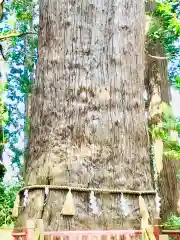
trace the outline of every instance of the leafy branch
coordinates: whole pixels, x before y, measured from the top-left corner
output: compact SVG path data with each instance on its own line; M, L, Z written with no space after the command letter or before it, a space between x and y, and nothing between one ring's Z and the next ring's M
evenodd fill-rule
M32 34L36 34L37 36L37 33L31 32L26 32L22 33L12 33L4 34L0 34L0 40L2 40L14 37L22 37L26 35Z
M159 2L158 0L156 8L151 17L151 22L150 27L148 33L148 35L151 41L158 41L162 42L165 47L167 53L173 54L173 56L176 52L173 46L174 41L177 40L180 35L180 20L178 19L178 15L173 6L171 6L170 1L166 0Z
M180 132L180 123L173 115L171 107L167 104L166 103L162 103L161 106L162 117L161 119L163 120L156 125L152 125L149 131L150 131L153 140L154 139L162 139L164 143L164 154L171 157L176 159L180 159L180 147L178 143L178 135Z

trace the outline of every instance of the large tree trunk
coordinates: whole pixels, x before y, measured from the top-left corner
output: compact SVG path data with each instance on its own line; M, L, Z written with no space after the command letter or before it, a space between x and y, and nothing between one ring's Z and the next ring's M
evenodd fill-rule
M147 125L143 100L144 82L144 1L129 0L117 1L109 0L83 1L61 0L40 0L39 44L38 49L39 56L36 85L32 95L32 114L29 155L26 171L25 185L42 184L78 186L104 188L120 188L130 190L153 190L150 161L148 154L148 146ZM68 218L60 215L67 191L57 191L51 190L46 204L44 207L44 190L31 190L29 194L29 205L24 209L20 208L20 212L17 225L22 225L27 218L43 218L46 229L96 229L101 228L105 229L118 228L139 227L138 195L125 195L129 203L130 214L124 219L119 206L120 194L100 194L96 195L99 201L101 214L94 216L89 208L89 193L73 191L76 209L76 216ZM154 208L154 197L147 195L145 199L151 216Z

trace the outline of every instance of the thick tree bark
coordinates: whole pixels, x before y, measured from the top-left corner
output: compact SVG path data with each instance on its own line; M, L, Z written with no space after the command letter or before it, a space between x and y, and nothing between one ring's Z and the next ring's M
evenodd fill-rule
M131 190L153 190L153 183L151 175L150 159L148 155L148 138L143 97L144 87L144 2L133 0L114 1L110 0L83 1L61 0L40 0L40 9L39 44L38 48L39 58L37 69L37 79L32 96L32 113L29 156L26 171L25 185L44 184L79 186L105 188L119 188ZM18 220L18 225L22 225L27 217L34 218L43 218L46 229L106 229L135 227L139 228L138 196L127 196L129 204L130 213L125 219L119 207L120 199L120 194L97 194L101 211L100 216L94 216L89 208L89 197L88 193L73 192L76 208L76 215L71 218L64 217L60 214L67 192L51 190L46 204L44 207L44 191L38 190L29 191L29 205L24 209L20 208L20 214ZM151 216L154 208L154 198L148 195L145 199Z

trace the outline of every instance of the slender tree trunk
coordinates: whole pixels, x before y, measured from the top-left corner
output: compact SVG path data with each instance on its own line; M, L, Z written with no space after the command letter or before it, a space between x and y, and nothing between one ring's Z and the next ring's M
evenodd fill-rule
M160 110L161 104L163 101L169 104L170 97L169 90L169 82L167 72L167 60L164 60L152 57L150 56L164 56L164 52L161 43L153 43L151 44L147 44L146 55L145 81L145 83L148 99L147 103L147 107L149 123L149 127L150 127L159 123L162 121L162 115ZM158 175L157 184L159 192L161 199L161 216L163 219L169 209L169 199L171 198L171 204L174 203L174 196L173 194L170 198L168 189L171 191L173 190L168 188L170 187L167 183L167 180L170 175L167 175L165 164L166 166L167 163L164 156L163 159L163 169L160 175ZM153 140L150 135L151 144L153 144ZM168 168L171 169L173 168Z
M162 115L158 113L162 102L167 102L165 103L170 104L171 99L170 88L170 83L168 77L168 60L166 59L155 58L151 57L146 53L146 61L145 82L146 90L148 94L148 109L150 124L157 124L162 121ZM177 178L177 169L180 168L180 164L179 160L173 159L163 156L163 168L158 178L158 184L159 192L161 199L161 217L164 222L171 213L180 215L180 203L178 202L180 194L179 189L180 188L178 179ZM158 42L148 45L147 52L152 56L165 56L165 53L162 44Z
M6 169L3 162L3 158L4 142L4 135L3 118L4 107L3 102L3 93L1 89L0 96L0 182L2 181L6 171ZM1 3L0 6L0 19L2 20L4 16L3 15L3 3ZM1 55L0 57L0 61L4 62L2 50L4 49L2 49L1 50ZM2 82L0 84L4 85L4 83L5 79L1 79ZM2 46L1 44L1 48L3 47ZM1 74L2 76L2 71Z
M180 215L180 184L178 179L177 178L177 171L180 167L180 163L178 159L172 159L164 156L163 161L163 170L160 175L159 178L159 183L160 195L164 197L162 199L161 216L164 221L165 221L170 214L174 214L178 216Z
M27 165L25 185L42 184L78 186L104 188L120 188L130 190L153 190L153 185L150 168L150 159L148 155L148 146L147 125L143 98L144 86L144 1L129 0L117 1L109 0L83 1L61 0L40 0L40 9L39 43L38 48L39 58L36 85L32 95L32 114L29 157ZM27 218L43 218L46 229L106 229L135 227L139 228L138 196L126 196L130 214L124 219L120 207L120 194L96 194L101 213L94 216L89 207L89 194L85 192L73 192L76 209L75 217L64 217L60 214L65 199L66 191L57 191L51 190L45 206L44 203L44 190L31 190L29 194L29 203L25 209L21 208L17 224L22 225ZM147 195L146 199L151 218L154 207L154 198Z
M168 78L168 63L167 59L161 59L157 57L161 56L165 56L164 50L163 49L162 44L157 42L158 43L152 43L148 45L146 54L146 58L145 79L145 85L148 96L148 111L151 124L152 123L156 123L161 120L161 116L159 116L159 109L162 102L167 102L165 103L169 104L171 99L170 90L170 84Z
M6 169L5 168L3 161L3 152L4 136L4 131L3 126L1 121L0 126L0 183L1 183L5 174ZM1 119L2 117L2 110L1 112ZM2 105L1 101L2 102L0 98L0 105L1 103ZM0 106L1 109L3 107L1 106ZM1 120L2 122L2 119Z

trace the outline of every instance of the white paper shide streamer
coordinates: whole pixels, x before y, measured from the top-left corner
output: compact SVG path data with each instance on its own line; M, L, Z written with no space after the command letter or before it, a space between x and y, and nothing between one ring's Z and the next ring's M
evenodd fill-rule
M45 197L47 197L49 193L49 188L47 186L45 189Z
M26 189L24 192L24 197L23 206L26 207L28 203L28 195L29 191Z
M160 203L161 199L158 195L157 193L155 198L156 212L158 218L160 216L160 212L161 202Z
M100 213L98 205L97 200L95 196L93 191L91 191L90 196L89 203L90 201L90 208L92 209L92 213L95 215L100 215Z
M122 193L121 192L120 204L120 208L124 216L127 217L130 213L131 210L130 209L127 199L124 198L124 194Z

